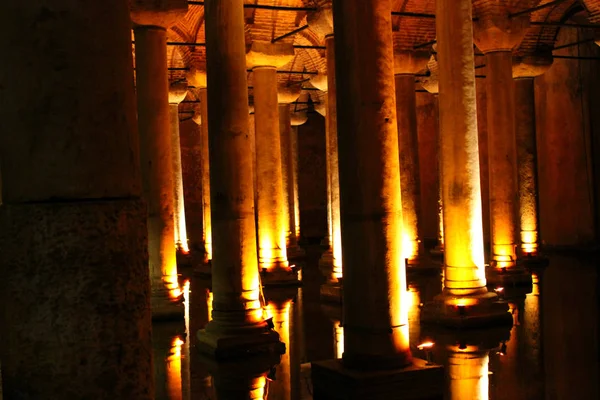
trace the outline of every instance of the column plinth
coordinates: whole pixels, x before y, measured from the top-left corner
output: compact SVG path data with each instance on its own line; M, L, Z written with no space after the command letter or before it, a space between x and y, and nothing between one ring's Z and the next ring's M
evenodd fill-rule
M127 3L113 0L81 3L68 0L56 0L51 4L37 1L6 4L0 16L4 34L0 38L0 49L6 54L19 55L3 66L0 75L2 185L1 232L0 326L1 392L4 399L154 399L151 335L150 290L147 251L146 206L142 198L131 45L131 24ZM42 23L35 29L22 29Z
M199 350L217 359L247 356L249 348L254 352L281 353L280 337L267 325L261 302L253 197L253 168L249 127L247 82L246 78L243 0L220 1L208 0L205 4L206 17L208 114L210 157L210 182L213 249L212 272L213 306L212 321L197 334Z
M177 280L177 270L174 217L174 187L172 149L168 100L169 90L167 63L166 29L159 26L151 26L135 25L134 30L136 45L136 83L139 133L140 137L140 154L144 195L148 205L148 249L152 288L152 301L153 315L155 319L183 318L184 310ZM131 17L136 20L135 14Z
M471 0L437 0L436 22L438 35L437 47L439 68L439 100L441 151L441 169L444 230L444 290L422 309L421 322L455 326L513 323L506 304L497 303L497 295L487 291L485 273L483 241L476 105L472 12Z

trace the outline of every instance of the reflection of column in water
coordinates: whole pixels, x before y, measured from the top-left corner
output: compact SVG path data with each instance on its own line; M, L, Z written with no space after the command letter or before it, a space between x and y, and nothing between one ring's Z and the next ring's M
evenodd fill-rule
M480 350L475 346L453 346L448 346L448 352L447 375L449 378L450 400L488 400L489 387L488 364L489 359L488 352Z
M286 352L281 357L280 363L276 368L275 380L271 382L269 390L273 399L282 400L291 400L291 377L290 350L292 347L290 331L291 321L290 315L292 300L285 301L269 301L266 308L268 315L272 317L275 331L280 334L280 339L286 346Z
M539 278L537 274L533 272L532 277L532 292L526 295L523 319L522 323L524 332L525 346L528 350L527 357L530 357L530 365L536 365L536 372L539 371L540 365L541 334L540 323L540 303Z
M247 376L239 376L237 379L232 376L223 376L219 374L215 374L213 378L214 384L215 386L216 398L220 400L236 400L240 399L255 400L267 400L267 371L262 372Z
M334 354L336 359L341 359L344 352L344 328L339 320L334 320Z
M185 334L185 326L180 323L169 324L169 323L153 324L153 351L156 397L157 400L182 400L182 373L181 363L183 339Z
M184 309L185 314L186 338L185 342L183 344L181 363L182 396L184 400L190 400L190 349L192 338L195 336L191 333L190 320L190 280L185 280L183 287Z
M295 300L292 305L290 324L290 343L288 349L290 356L290 376L291 400L301 400L301 364L306 362L306 353L304 337L303 310L303 302L302 289L298 289L298 293Z
M189 324L190 338L190 342L196 340L196 335L199 330L205 327L211 318L212 302L212 293L207 287L209 282L203 281L199 279L193 279L191 283L189 310L190 314ZM212 384L212 379L205 365L202 364L199 352L194 349L191 353L190 366L190 397L194 400L208 400L214 398Z

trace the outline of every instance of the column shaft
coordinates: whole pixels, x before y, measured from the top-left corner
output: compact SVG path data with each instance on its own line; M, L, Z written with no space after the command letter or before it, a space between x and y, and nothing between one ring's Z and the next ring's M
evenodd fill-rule
M259 267L275 271L288 268L286 248L285 214L286 206L283 193L278 103L277 92L277 75L275 67L258 67L253 69L254 87L256 162L258 231L259 251Z
M523 253L534 255L538 253L538 234L539 230L538 221L537 194L537 156L535 111L534 78L515 79L515 97L516 111L515 118L517 149L518 181L520 203L519 208L521 249Z
M57 0L50 3L38 1L2 3L0 47L3 53L18 55L0 69L0 116L2 123L0 138L3 201L1 215L0 348L3 399L154 399L153 370L151 356L150 282L148 273L146 211L141 195L138 137L136 125L129 12L126 1L109 0L104 2Z
M380 369L402 367L412 362L408 339L408 313L402 298L406 289L406 274L400 237L402 230L402 211L394 78L393 49L390 0L348 0L343 2L334 2L334 11L337 89L339 146L340 186L343 227L342 236L344 267L344 363L347 367L359 369L372 368ZM329 83L330 94L336 86Z
M291 131L291 147L290 151L291 163L291 179L290 183L291 187L290 201L291 201L290 207L293 215L293 224L292 228L296 241L296 245L300 240L301 236L300 221L300 210L298 178L299 168L298 164L299 162L298 135L298 127L293 127Z
M404 258L415 262L421 254L420 236L421 232L420 226L421 210L418 144L415 86L415 75L396 75L395 79L397 116L398 120L400 159L401 193L403 212L403 231L402 235Z
M279 118L280 146L282 173L283 208L285 217L284 222L284 227L286 234L286 246L289 248L295 245L295 236L292 231L294 227L293 202L293 188L291 180L292 176L291 155L291 132L292 128L291 123L290 107L289 104L279 104Z
M445 290L458 294L466 294L485 291L485 283L481 196L479 170L473 38L471 0L437 0L436 24L438 35L439 85L439 98L441 146L442 187L445 248Z
M202 119L201 129L202 151L202 185L203 207L204 238L205 262L212 260L212 234L211 211L211 198L209 150L208 106L207 88L199 89L200 108Z
M213 303L213 320L207 325L207 331L222 332L227 326L236 327L246 325L265 326L259 296L259 277L257 261L253 198L253 173L251 145L248 135L248 96L246 70L243 6L243 0L233 0L227 1L209 0L205 2L207 54L209 148L210 160L210 182L213 249L212 275Z
M189 251L186 226L186 219L184 198L183 177L180 134L179 119L179 104L169 104L170 129L171 135L172 163L173 167L174 192L174 212L175 242L176 246L182 253L187 254Z
M169 123L166 30L155 26L139 26L134 29L136 44L136 82L139 130L143 188L148 207L148 248L153 296L153 307L156 314L165 302L160 300L164 298L177 287L176 250L174 236L174 191L171 137Z
M339 167L338 144L338 132L336 74L335 45L334 35L326 36L327 78L328 85L327 100L327 117L326 121L328 125L327 133L328 149L327 149L330 185L331 207L331 239L333 254L333 273L336 278L342 278L342 258L343 260L342 250L340 204L340 188Z
M489 170L491 235L492 246L491 261L495 261L498 267L513 267L516 262L516 211L518 207L516 161L515 118L514 97L512 71L512 51L494 51L486 54L487 82L487 103Z

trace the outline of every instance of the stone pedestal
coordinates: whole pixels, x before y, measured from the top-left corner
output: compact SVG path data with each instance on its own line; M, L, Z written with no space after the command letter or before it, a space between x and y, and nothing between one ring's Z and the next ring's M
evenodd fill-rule
M442 367L438 365L430 365L425 360L413 359L413 364L403 369L376 371L361 371L345 369L341 360L331 360L312 363L313 399L318 400L386 400L394 398L416 400L442 400L444 391L444 372Z
M321 301L331 303L341 304L342 302L343 279L340 279L335 282L328 282L320 286L320 295Z

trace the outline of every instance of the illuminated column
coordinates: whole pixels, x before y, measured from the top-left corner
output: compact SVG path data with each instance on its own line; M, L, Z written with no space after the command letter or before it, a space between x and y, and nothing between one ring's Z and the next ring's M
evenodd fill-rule
M280 143L281 149L283 193L284 201L286 238L287 256L289 260L296 259L305 255L303 249L299 247L297 238L296 215L295 205L296 201L294 190L294 169L297 162L292 153L292 125L290 109L290 104L298 99L300 92L300 86L296 84L296 87L280 88L278 92L279 110Z
M537 153L535 111L534 78L546 72L552 64L552 56L527 56L513 60L513 76L515 80L515 117L518 177L520 238L521 242L521 253L526 256L534 257L538 255L539 237L538 205L537 198L538 191L537 180Z
M333 269L331 278L334 282L342 277L342 244L341 235L340 202L339 158L338 153L337 90L336 67L334 34L331 2L325 2L330 5L325 5L317 12L309 15L308 22L312 29L324 37L326 50L327 68L327 106L326 119L327 127L326 131L328 172L330 188L331 206L331 229L332 261Z
M181 150L179 120L179 104L184 100L187 95L187 85L183 84L176 84L170 86L169 95L169 110L172 158L173 166L174 192L174 211L173 215L174 219L175 236L174 236L177 249L183 254L189 253L186 225L183 183L183 176L181 156Z
M302 125L307 122L308 117L306 112L294 112L291 117L291 124L292 128L291 133L290 153L291 167L290 172L291 176L290 181L290 203L289 207L293 215L293 231L297 244L301 237L300 211L299 190L298 176L299 172L299 165L298 130L298 126Z
M204 256L204 264L209 264L212 259L212 240L211 205L210 180L209 145L208 114L208 109L206 72L193 67L187 75L188 82L192 85L198 88L198 95L200 103L200 113L202 121L200 128L201 144L201 173L203 228ZM204 272L210 271L203 268Z
M271 330L264 319L260 299L260 281L257 260L253 197L253 172L251 146L249 134L248 99L245 58L244 19L243 0L232 0L225 2L217 0L207 0L205 4L206 22L208 113L210 154L211 210L213 234L212 288L214 293L212 319L204 330L198 332L198 349L217 358L240 356L239 348L264 347L271 345L281 351L277 333Z
M258 222L259 267L262 271L264 284L282 283L286 282L293 283L297 282L297 274L290 268L287 258L286 244L287 206L284 195L283 187L277 83L277 69L290 62L294 56L294 50L292 44L275 43L254 41L247 55L247 65L253 72L254 103L256 164L256 193L257 199L256 210Z
M529 15L511 18L483 13L474 24L475 41L478 47L486 56L487 113L488 129L491 245L490 264L492 268L488 274L488 280L496 280L496 274L512 271L516 265L516 248L517 242L516 233L516 213L518 206L515 125L515 102L512 72L512 51L522 40L529 22ZM513 11L503 7L495 7L505 11Z
M461 348L459 345L449 346L449 353L447 365L447 374L449 378L449 388L450 400L462 400L466 399L481 400L489 400L489 376L488 372L489 356L489 351L480 350L475 346L465 346Z
M440 117L442 194L444 210L444 291L423 308L422 321L455 326L468 324L509 323L513 322L506 306L496 302L497 296L487 291L485 276L479 167L474 60L471 0L437 0L436 24L437 28L437 54L439 66L439 109Z
M152 292L152 306L153 318L158 319L183 318L184 311L178 291L174 219L174 188L172 150L169 114L169 88L167 64L166 29L172 25L187 12L187 3L183 0L169 2L169 9L161 9L133 8L132 15L134 26L136 62L136 81L138 120L143 189L148 208L148 247Z
M421 79L421 86L428 92L435 96L435 104L437 111L436 125L437 143L437 157L438 179L438 234L437 240L438 242L435 248L432 252L435 254L443 254L444 250L444 235L443 212L442 186L441 149L441 137L439 129L439 67L436 59L432 56L427 65L430 75Z
M57 0L50 3L35 1L3 3L0 15L3 33L0 37L0 47L4 54L19 54L9 62L4 62L0 74L2 186L2 236L0 292L0 357L2 365L2 394L5 399L77 398L154 399L151 341L150 286L146 253L147 245L146 208L142 200L132 63L130 17L126 2L114 0L104 2ZM36 28L23 30L24 25Z
M345 397L356 382L362 380L364 370L378 370L379 377L389 374L384 387L374 382L361 381L364 391L379 390L402 397L409 388L388 384L395 378L407 382L414 373L434 387L442 378L441 368L425 367L423 360L413 360L409 347L408 314L405 292L406 276L401 240L397 240L402 232L402 211L395 95L391 11L392 2L388 0L349 0L342 2L334 2L336 76L338 83L338 113L340 187L344 272L343 300L344 352L342 360L331 360L311 364L315 398L332 398L330 392L340 393L337 397ZM422 389L413 387L409 389L414 391ZM361 34L356 34L359 25Z
M410 264L418 264L424 250L421 240L421 204L418 147L417 117L415 87L415 75L426 67L429 57L428 52L420 53L405 50L395 52L394 59L396 102L396 109L398 124L400 161L401 193L403 222L402 241L403 257Z

